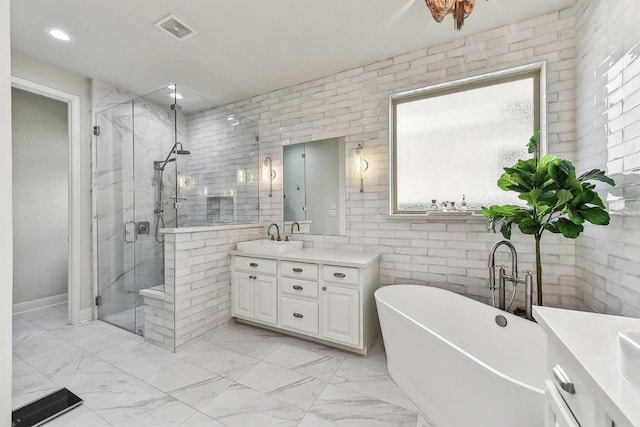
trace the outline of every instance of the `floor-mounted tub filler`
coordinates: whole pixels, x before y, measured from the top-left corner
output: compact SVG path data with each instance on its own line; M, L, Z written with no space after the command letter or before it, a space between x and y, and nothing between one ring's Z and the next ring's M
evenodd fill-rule
M545 424L544 386L546 355L546 335L537 324L449 291L428 286L412 285L393 285L377 289L375 295L387 357L388 373L403 391L410 397L434 427L456 427L465 426L488 427L539 427Z

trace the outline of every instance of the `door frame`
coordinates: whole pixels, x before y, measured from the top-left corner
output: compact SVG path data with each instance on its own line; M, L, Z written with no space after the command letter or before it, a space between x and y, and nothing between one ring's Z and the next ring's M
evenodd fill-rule
M68 310L68 323L77 324L84 320L81 315L81 190L81 176L80 172L81 164L80 148L81 144L80 115L80 97L76 95L53 88L18 77L12 75L11 80L12 87L67 103L68 107L68 136L69 140L68 149L68 232L69 236L68 255L68 281L67 288Z

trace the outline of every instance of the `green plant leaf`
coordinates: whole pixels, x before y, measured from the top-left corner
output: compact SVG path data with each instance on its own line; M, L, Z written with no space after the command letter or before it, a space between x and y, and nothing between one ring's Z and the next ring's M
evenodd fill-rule
M591 190L585 190L585 192L588 191L592 193L593 194L593 198L588 202L603 209L605 209L605 206L603 202L599 196L595 191Z
M554 221L550 223L544 225L544 229L556 234L561 232L560 231L558 228L557 221Z
M593 169L581 175L578 179L582 182L590 180L594 180L604 182L612 186L616 185L614 180L605 174L605 172L599 169Z
M580 213L580 211L572 209L569 209L568 214L568 219L574 223L575 224L583 224L584 222L584 218Z
M541 134L540 131L535 131L533 135L530 139L528 145L528 153L533 154L533 153L537 153L537 151L539 144Z
M584 190L583 189L583 183L581 182L576 178L575 169L572 169L570 173L566 185L571 188L579 192Z
M590 203L596 193L591 190L583 188L582 191L578 192L571 201L571 205L574 207L578 207L585 204Z
M510 240L511 236L511 230L512 224L511 222L503 221L501 225L500 231L505 239Z
M497 182L498 187L505 191L510 191L515 184L511 179L511 175L507 173L503 173L500 177Z
M539 199L542 194L542 190L540 189L534 189L526 193L520 193L519 198L528 202L528 204L532 206L537 204Z
M520 231L524 234L537 234L540 230L541 226L540 222L535 219L531 218L526 218L521 220L518 224Z
M550 176L553 181L562 187L566 185L569 180L571 176L571 172L576 170L570 161L559 159L555 159L549 163L547 168Z
M576 224L568 219L564 218L560 218L557 222L557 227L564 237L574 239L578 237L584 228L581 224Z
M573 195L569 190L563 189L556 192L556 200L557 198L556 207L558 207L559 208L564 205L572 199L573 199Z
M610 221L610 217L608 213L603 209L599 207L588 207L586 208L580 209L580 213L584 218L586 220L593 224L600 225L608 225Z
M541 158L539 162L538 170L543 170L546 172L549 163L559 158L556 155L552 154L548 154Z

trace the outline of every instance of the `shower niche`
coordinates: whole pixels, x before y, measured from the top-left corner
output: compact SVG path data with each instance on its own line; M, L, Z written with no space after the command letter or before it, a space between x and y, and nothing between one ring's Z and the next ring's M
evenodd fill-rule
M164 275L164 229L252 223L258 223L258 183L244 178L258 174L258 147L259 137L257 123L230 111L218 108L194 92L176 85L165 88L96 113L94 182L97 261L97 292L98 318L135 333L144 335L144 305L139 290L151 288L162 290L166 280L173 280L173 274ZM140 228L146 222L149 226Z

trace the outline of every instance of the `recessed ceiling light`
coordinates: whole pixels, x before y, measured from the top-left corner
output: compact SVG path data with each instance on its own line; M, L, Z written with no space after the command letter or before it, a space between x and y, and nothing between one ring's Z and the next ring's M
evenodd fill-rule
M173 98L176 99L181 99L184 97L181 94L173 92L171 92L167 94L168 96Z
M54 28L48 27L50 28L45 28L44 30L47 34L56 39L59 40L67 42L71 41L71 38L65 31L58 28Z
M171 90L175 90L176 89L176 85L174 84L172 84L166 87Z

